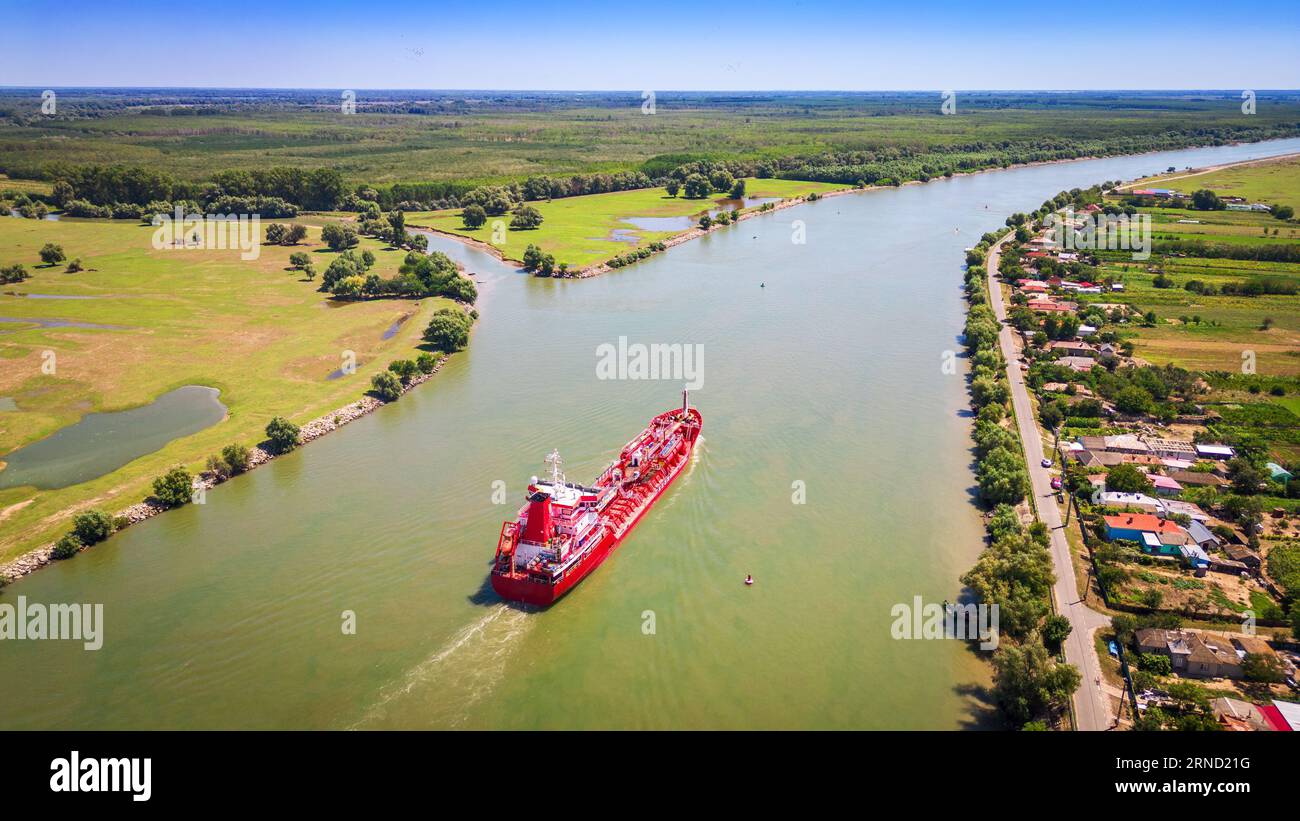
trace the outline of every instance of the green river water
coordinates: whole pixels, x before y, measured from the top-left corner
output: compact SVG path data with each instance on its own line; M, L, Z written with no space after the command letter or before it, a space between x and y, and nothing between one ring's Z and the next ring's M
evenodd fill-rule
M434 241L481 278L480 319L469 350L454 357L437 377L393 405L208 494L207 501L134 526L109 542L9 586L0 601L103 603L104 647L90 652L74 641L0 642L0 728L953 728L986 726L988 664L959 642L891 640L892 605L954 598L983 543L973 486L964 379L941 371L945 351L960 350L962 251L1014 211L1031 209L1061 189L1162 170L1300 150L1299 140L1024 168L834 198L749 220L620 271L586 281L535 280L454 242ZM546 612L516 610L496 600L485 580L501 521L512 516L545 454L558 447L570 479L588 481L652 415L679 402L680 380L599 380L596 349L622 336L630 342L703 345L703 386L691 396L706 420L695 462L610 559L563 601ZM795 219L805 223L807 244L790 242ZM506 483L508 504L492 504L495 481ZM356 635L340 630L345 609L356 614ZM806 484L806 504L791 502L796 480Z

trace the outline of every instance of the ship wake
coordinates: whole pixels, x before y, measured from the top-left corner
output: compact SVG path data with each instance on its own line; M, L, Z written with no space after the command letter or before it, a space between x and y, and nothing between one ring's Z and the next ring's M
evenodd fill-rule
M491 692L503 676L511 653L533 622L530 611L502 604L492 608L480 618L463 628L430 655L382 689L377 699L349 729L426 726L435 727L460 727L469 717L472 707Z

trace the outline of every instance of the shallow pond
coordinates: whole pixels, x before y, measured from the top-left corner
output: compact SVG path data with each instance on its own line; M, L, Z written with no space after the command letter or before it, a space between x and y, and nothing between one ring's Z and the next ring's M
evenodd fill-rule
M43 489L60 488L97 478L139 457L158 450L174 439L200 431L222 420L227 408L218 400L219 390L201 386L185 386L164 394L148 405L117 412L88 414L76 423L3 457L7 465L0 473L0 489L28 485Z

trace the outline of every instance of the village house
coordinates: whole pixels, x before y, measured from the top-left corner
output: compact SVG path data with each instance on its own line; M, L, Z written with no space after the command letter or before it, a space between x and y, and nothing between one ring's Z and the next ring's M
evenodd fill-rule
M1140 493L1120 492L1116 491L1110 492L1099 490L1093 494L1092 500L1093 504L1103 507L1117 509L1134 508L1158 514L1162 509L1162 504L1160 500Z
M1221 487L1228 484L1226 480L1214 473L1184 470L1182 471L1171 471L1170 476L1185 487L1191 486L1196 487Z
M1082 357L1093 359L1097 358L1098 352L1091 346L1082 342L1056 340L1048 343L1048 349L1054 352L1060 352L1067 356Z
M1091 370L1097 363L1093 358L1081 356L1065 356L1056 360L1057 364L1063 365L1075 372L1085 373Z
M1161 499L1160 503L1166 519L1175 515L1186 515L1194 522L1206 523L1211 519L1210 515L1197 505L1193 503L1175 499Z
M1222 697L1213 700L1210 705L1216 717L1227 731L1273 731L1274 727L1259 706L1234 698Z
M1210 678L1224 677L1231 678L1240 678L1242 674L1239 656L1230 643L1221 637L1210 634L1203 635L1191 630L1165 630L1157 628L1149 628L1136 631L1136 639L1139 652L1161 655L1170 658L1173 671L1181 675Z
M1202 522L1194 520L1186 529L1189 535L1196 544L1204 550L1218 549L1221 545L1221 540L1207 527Z
M1149 477L1157 494L1168 496L1175 496L1182 492L1183 488L1178 482L1170 477L1158 474L1153 474Z
M1235 458L1236 452L1232 447L1220 444L1196 444L1195 449L1196 453L1199 458L1220 461L1227 461Z
M1118 539L1136 542L1144 552L1154 555L1179 556L1177 549L1187 543L1191 539L1177 523L1149 513L1122 513L1103 516L1107 541L1113 541Z
M1056 302L1050 299L1037 299L1028 301L1027 307L1036 312L1059 313L1070 313L1074 311L1075 307L1069 304Z
M1245 545L1231 544L1227 544L1222 547L1224 553L1227 558L1244 566L1252 570L1259 570L1262 564L1260 556L1254 551Z
M1144 437L1144 441L1150 451L1157 456L1174 459L1194 459L1197 454L1194 445L1190 442L1152 437Z

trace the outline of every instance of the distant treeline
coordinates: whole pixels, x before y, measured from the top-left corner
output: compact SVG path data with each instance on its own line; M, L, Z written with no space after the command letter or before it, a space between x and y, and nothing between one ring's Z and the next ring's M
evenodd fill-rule
M47 200L61 206L68 198L99 207L191 200L205 206L218 200L273 203L280 200L295 209L363 211L371 201L384 210L418 211L460 208L470 204L483 205L489 214L502 212L522 202L655 187L674 179L680 182L693 173L796 180L858 185L894 185L970 171L1092 156L1107 156L1300 136L1300 122L1268 126L1221 126L1091 140L1049 139L977 142L925 147L892 146L866 150L745 159L719 159L700 154L663 154L647 160L636 170L533 177L497 185L477 185L464 181L397 183L385 187L357 186L349 189L338 170L323 168L311 170L290 167L216 172L208 182L179 181L165 172L135 166L46 164L38 168L0 166L10 177L65 182L71 186L72 197L57 192ZM1294 257L1245 256L1232 258L1295 261ZM290 216L281 208L275 216Z
M62 206L68 201L75 200L98 206L132 205L145 206L151 203L173 201L192 201L207 205L218 201L279 200L298 208L309 210L330 210L348 191L338 171L327 168L309 170L287 167L258 170L237 170L218 172L209 182L199 183L179 180L163 172L137 166L115 165L79 165L51 164L28 176L55 182L52 203ZM25 176L23 169L5 168L5 172L16 179Z

